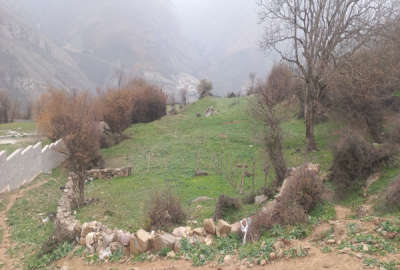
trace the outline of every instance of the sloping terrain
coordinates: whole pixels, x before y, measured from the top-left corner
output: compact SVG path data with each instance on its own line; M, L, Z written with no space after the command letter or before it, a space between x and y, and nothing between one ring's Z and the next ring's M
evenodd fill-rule
M67 53L45 37L26 24L12 13L5 3L0 1L0 88L6 90L14 97L18 97L20 103L35 97L41 92L45 91L49 85L70 89L77 88L82 89L94 87L87 77L80 70L76 62Z

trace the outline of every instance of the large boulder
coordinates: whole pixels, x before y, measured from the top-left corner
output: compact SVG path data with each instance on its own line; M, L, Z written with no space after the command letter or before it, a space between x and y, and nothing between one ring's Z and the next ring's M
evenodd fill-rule
M172 233L175 237L182 238L187 238L192 232L190 227L178 227L174 229Z
M211 234L215 234L216 230L216 229L213 219L206 219L203 221L203 225L205 232Z
M216 235L219 237L226 237L231 231L231 225L225 221L220 219L217 224L216 229Z
M102 229L103 225L100 223L96 221L91 221L93 222L88 222L83 224L82 226L81 235L82 238L85 238L88 233L93 232L98 232Z
M231 233L238 234L242 233L241 232L241 227L240 222L235 222L237 223L233 223L231 226Z
M205 230L203 229L205 228L200 227L198 228L193 229L193 234L199 236L205 236L206 234Z
M140 254L149 250L150 248L150 233L147 232L141 229L134 234L136 235L131 236L129 246L130 244L130 252L136 255Z
M159 251L165 248L173 249L175 244L177 240L177 238L171 234L167 233L163 233L165 234L159 234L155 236L152 240L152 248L157 251Z

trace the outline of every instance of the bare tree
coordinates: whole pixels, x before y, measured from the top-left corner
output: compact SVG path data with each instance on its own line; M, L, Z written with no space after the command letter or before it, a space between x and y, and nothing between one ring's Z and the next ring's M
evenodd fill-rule
M11 103L6 93L2 91L0 91L0 123L8 123L9 121L9 111L11 107Z
M252 72L250 73L249 74L249 87L247 93L249 95L254 94L255 85L256 79L256 73Z
M202 79L197 87L197 91L199 95L199 99L201 99L207 96L209 96L211 95L211 91L213 88L212 82L206 79Z
M186 89L181 89L180 91L180 95L181 101L183 105L187 105L188 101L187 98L188 100L188 90Z
M312 151L317 149L314 134L315 109L325 87L324 78L329 71L330 65L350 56L365 45L377 34L388 16L394 11L391 0L259 0L261 22L266 24L262 48L271 49L278 53L283 59L297 68L300 76L304 79L306 86L304 90L304 105L306 132L307 150ZM291 53L286 52L290 48Z

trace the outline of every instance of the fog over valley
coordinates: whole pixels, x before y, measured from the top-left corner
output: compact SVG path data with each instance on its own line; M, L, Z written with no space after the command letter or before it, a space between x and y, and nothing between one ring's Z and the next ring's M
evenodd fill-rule
M58 87L82 89L92 89L109 87L115 85L120 77L126 80L136 77L142 77L161 86L169 93L177 92L179 88L193 89L200 79L207 78L214 83L214 94L224 95L232 91L238 92L247 86L249 73L253 71L264 78L272 63L271 57L259 48L258 44L262 34L262 26L258 25L257 6L255 1L241 0L145 0L85 0L58 0L0 0L0 61L0 86L18 97L35 98L50 84Z

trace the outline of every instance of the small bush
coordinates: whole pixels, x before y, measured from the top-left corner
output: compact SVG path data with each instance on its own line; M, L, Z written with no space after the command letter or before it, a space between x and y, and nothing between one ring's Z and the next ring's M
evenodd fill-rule
M285 181L281 188L280 192L274 200L268 203L265 208L252 217L252 222L250 225L249 240L258 240L264 230L270 229L275 225L291 225L308 221L308 215L313 208L321 201L321 197L323 190L323 183L321 179L318 175L319 170L313 168L314 165L310 164L306 164L294 170L291 174Z
M384 208L388 210L396 210L400 209L400 178L398 178L390 185L388 187L384 193L383 200Z
M239 199L236 198L232 198L225 195L220 195L218 200L216 206L213 218L216 221L223 218L227 214L225 213L232 210L236 210L240 209L241 205Z
M127 84L127 86L123 89L126 91L130 91L132 95L132 114L131 123L145 123L157 120L166 115L167 103L167 96L161 89L154 85L150 84L143 80L139 79L135 79Z
M131 125L131 118L133 106L132 104L133 100L133 95L129 91L118 89L109 89L109 90L100 95L97 104L98 109L102 115L104 120L108 125L112 133L121 134L127 128Z
M234 98L238 96L233 92L229 92L231 93L228 93L226 97L229 98Z
M351 132L342 138L334 150L334 157L333 164L330 170L330 180L337 184L337 194L344 194L343 191L360 188L365 182L370 175L386 165L392 164L396 161L397 148L391 145L385 144L375 147L358 134L353 132Z
M211 92L213 88L212 82L211 82L206 79L202 79L197 87L197 91L199 96L199 99L201 99L207 96L211 96L212 95Z
M146 211L147 220L148 224L146 229L151 230L170 229L173 225L181 224L186 220L186 215L179 199L172 191L167 189L167 190L158 191L153 194L151 198L147 203L148 207Z

